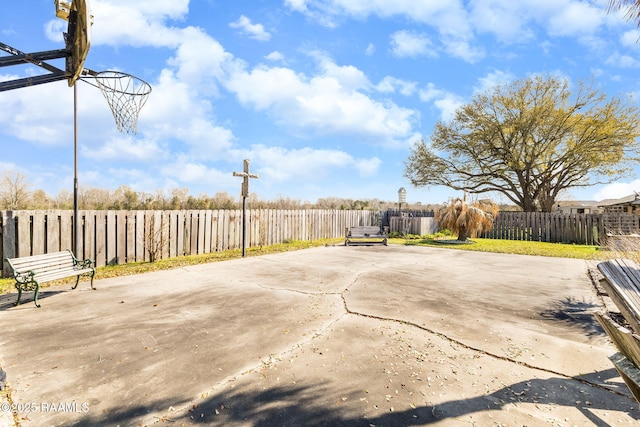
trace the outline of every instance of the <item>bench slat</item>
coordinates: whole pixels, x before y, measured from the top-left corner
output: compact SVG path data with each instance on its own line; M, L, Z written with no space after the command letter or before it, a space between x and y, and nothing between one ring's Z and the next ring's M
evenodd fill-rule
M640 366L640 336L623 326L618 324L612 317L605 313L596 312L594 315L599 324L600 324L622 354L638 366Z
M598 264L598 268L606 279L602 284L608 292L609 296L620 310L632 329L636 333L640 333L640 268L635 262L625 259L619 259L602 262Z
M77 270L71 269L62 270L44 273L39 274L35 274L34 279L40 282L45 282L64 278L84 274L90 273L94 270L90 269L81 269Z
M46 268L50 266L61 265L74 265L74 258L69 251L64 252L19 258L7 259L7 260L14 270L21 271L28 268L32 270Z

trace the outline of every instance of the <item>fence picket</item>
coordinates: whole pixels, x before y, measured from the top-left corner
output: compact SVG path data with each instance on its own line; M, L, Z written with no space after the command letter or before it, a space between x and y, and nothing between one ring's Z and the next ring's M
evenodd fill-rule
M240 210L193 211L80 211L79 247L76 253L79 258L92 258L99 267L107 264L149 260L148 245L144 240L157 234L161 244L160 259L188 254L215 252L241 247L242 214ZM597 245L605 239L607 233L639 232L640 216L628 214L578 214L501 212L495 220L494 228L480 236L485 238L558 242L567 242ZM281 243L287 239L308 240L344 237L345 226L375 224L378 218L391 218L393 212L381 213L370 211L318 210L283 210L262 209L247 211L247 247ZM41 254L69 248L72 235L72 211L0 211L0 254L3 258ZM10 272L3 263L2 276L6 277Z

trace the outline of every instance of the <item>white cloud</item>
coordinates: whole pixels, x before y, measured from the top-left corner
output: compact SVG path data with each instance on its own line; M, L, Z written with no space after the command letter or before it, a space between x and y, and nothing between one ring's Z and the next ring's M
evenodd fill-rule
M445 36L441 38L445 47L445 51L453 57L460 58L469 63L475 63L481 60L485 57L485 50L481 47L475 47L466 40L456 37Z
M424 34L415 33L408 31L398 31L390 36L391 40L391 50L394 56L402 58L407 57L415 57L422 56L437 57L437 53L433 47L431 40Z
M367 56L371 56L375 53L376 49L375 45L371 43L369 43L365 51L365 53Z
M436 30L446 53L473 64L486 56L486 52L475 44L475 31L493 34L502 42L519 43L538 37L536 26L541 26L549 36L576 37L583 43L600 47L603 42L593 36L604 26L621 21L606 13L606 5L602 2L589 2L574 0L475 0L466 9L464 2L458 0L406 1L302 0L297 1L289 0L284 3L292 10L302 13L324 25L336 26L346 18L364 19L375 16L385 19L398 16L419 24L423 24ZM423 36L393 40L393 52L400 57L435 54L434 41Z
M306 0L285 0L284 3L287 6L291 9L297 11L301 12L305 12L308 10L306 4Z
M370 159L362 159L357 161L355 167L359 172L360 176L364 177L371 176L375 175L378 171L382 162L379 158L375 157Z
M630 182L619 182L613 183L606 185L593 195L595 200L615 199L625 197L632 195L636 192L640 192L640 180L635 180Z
M150 1L134 2L118 0L109 2L101 1L92 2L92 9L94 16L94 22L91 28L91 37L92 45L101 45L118 46L122 45L139 46L175 47L183 41L181 31L166 25L167 19L181 19L188 11L188 0L181 0L172 5L170 1L162 1L157 3Z
M284 59L284 55L281 53L277 51L274 51L265 56L265 59L276 62L278 61L282 61Z
M238 20L229 24L230 28L239 29L244 34L253 39L260 41L267 41L271 39L271 34L265 30L263 24L253 24L251 20L245 16L243 14Z
M234 178L231 173L223 172L208 166L204 163L190 158L188 156L180 155L172 162L161 168L162 176L168 179L172 179L182 184L206 184L212 188L217 188L220 186L229 186L238 178Z
M618 52L615 52L606 59L605 63L616 67L627 68L635 68L640 67L640 61L630 55L622 54Z
M291 9L305 14L322 25L334 27L347 17L352 17L358 19L364 19L372 15L385 19L398 16L419 24L425 24L436 29L442 40L447 52L468 62L476 62L484 53L477 48L472 47L473 35L473 29L469 15L460 0L400 1L376 0L369 1L337 0L308 0L304 2L297 2L289 1L285 2ZM413 35L407 32L401 32L392 40L393 52L400 56L433 55L435 52L431 46L431 41L423 35Z
M287 68L259 66L251 70L237 69L229 77L225 84L228 89L236 94L240 102L256 109L268 111L277 123L288 129L319 134L348 134L362 137L368 142L375 140L381 144L391 143L399 138L403 138L410 133L417 115L415 111L387 102L381 102L370 98L362 92L371 86L361 71L351 66L339 66L327 58L320 57L320 73L313 76L307 76Z
M441 120L448 121L453 118L457 109L464 105L465 101L461 96L455 94L442 89L437 88L433 83L429 83L424 89L420 90L419 94L421 101L433 104L441 113Z
M483 93L492 88L498 86L506 84L514 80L516 77L515 75L509 72L499 71L501 70L496 70L478 79L478 85L474 88L474 92L479 93Z
M104 161L119 160L124 162L151 161L151 162L160 161L167 158L168 154L153 141L134 139L130 136L120 136L111 138L102 145L96 149L88 147L82 149L82 154L89 158L100 161Z
M12 114L0 114L0 125L5 133L25 141L50 146L63 146L69 144L69 135L72 135L73 117L73 91L68 88L66 82L48 84L22 88L20 90L0 92L0 111L10 111ZM90 104L95 104L95 100L105 103L100 94L95 97L84 102L84 97L80 98L78 106L79 114L83 114ZM10 81L17 77L11 76ZM68 105L68 109L61 107ZM83 91L79 90L81 96Z
M519 3L512 0L479 0L472 3L470 12L472 21L475 27L479 32L486 33L492 33L501 41L509 42L515 40L523 41L532 38L534 35L532 31L525 27L526 21L519 10Z
M590 34L596 32L603 22L603 11L594 7L586 2L567 1L563 2L559 2L557 10L552 15L548 16L548 31L550 35L571 36Z
M635 48L639 47L638 43L640 42L640 29L633 29L623 33L621 37L621 44L626 47L630 47Z
M395 93L396 91L402 94L402 95L409 96L415 93L417 87L417 83L403 80L390 76L385 76L376 86L377 90L383 93Z
M252 165L259 165L258 169L261 179L278 183L294 180L319 180L334 173L335 171L352 166L355 161L351 155L345 152L336 150L305 148L297 149L288 149L281 147L269 147L262 145L254 145L246 155L252 158Z

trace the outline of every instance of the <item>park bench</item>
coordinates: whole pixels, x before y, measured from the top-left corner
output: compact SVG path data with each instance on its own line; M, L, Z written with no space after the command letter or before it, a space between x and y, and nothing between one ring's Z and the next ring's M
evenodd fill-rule
M18 295L17 300L14 305L18 306L23 291L34 291L34 303L39 308L38 298L41 284L44 283L68 277L77 276L76 282L72 289L76 288L79 282L81 276L91 276L91 288L94 289L93 280L95 273L92 260L88 259L84 260L78 260L70 250L67 250L59 252L15 258L7 258L5 259L11 267L13 271L13 277L16 281L15 286L18 291Z
M616 369L636 399L640 402L640 266L628 259L612 259L598 264L598 269L604 277L600 281L601 286L621 313L595 313L595 317L614 343L620 352L610 358Z
M350 227L347 227L345 231L345 247L355 243L358 244L374 244L374 243L387 245L388 238L388 234L386 230L384 230L377 226L354 226Z

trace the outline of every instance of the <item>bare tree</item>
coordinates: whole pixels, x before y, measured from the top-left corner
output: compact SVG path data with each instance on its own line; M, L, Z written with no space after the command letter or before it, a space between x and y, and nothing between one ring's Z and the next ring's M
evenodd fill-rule
M15 210L28 209L30 201L31 195L30 189L31 185L25 175L19 172L11 170L4 170L0 179L0 208L8 210Z

